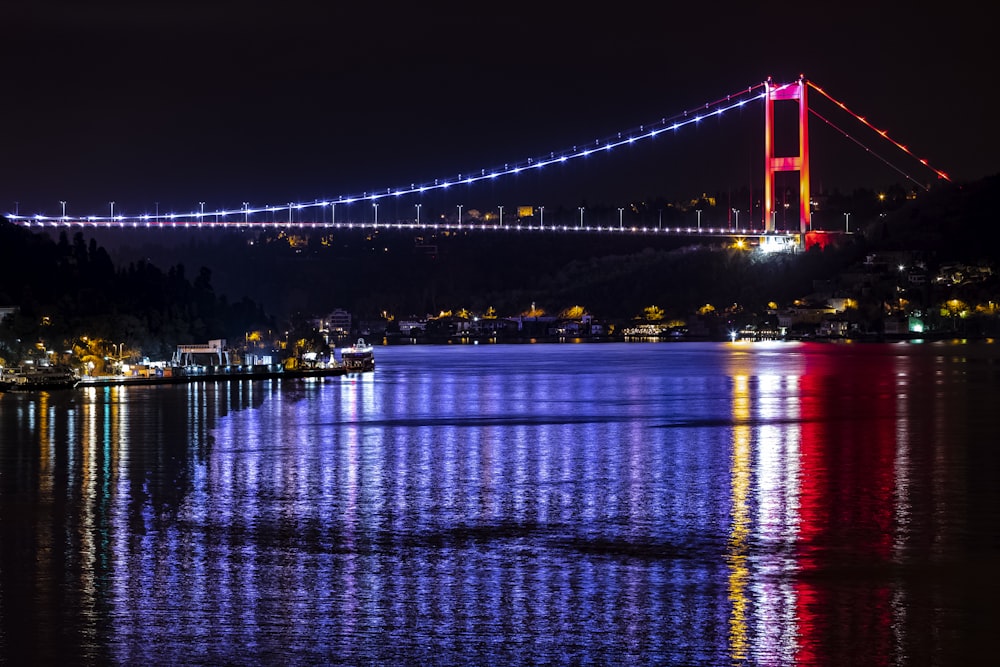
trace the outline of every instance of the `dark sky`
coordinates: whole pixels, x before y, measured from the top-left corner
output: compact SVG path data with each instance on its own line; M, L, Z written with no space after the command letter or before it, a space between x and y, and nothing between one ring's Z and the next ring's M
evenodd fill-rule
M980 3L828 3L666 3L576 3L558 11L542 3L409 3L403 10L388 3L143 1L14 0L0 7L2 105L0 113L0 210L57 215L64 199L71 215L106 214L113 199L119 212L194 211L201 200L211 209L323 199L422 182L547 154L671 116L765 80L792 81L801 73L956 180L973 180L1000 172L1000 135L994 119L998 70L992 19ZM605 202L745 187L762 179L762 104L752 109L586 166L448 194L468 206ZM814 118L811 126L813 189L891 184L906 178ZM930 182L935 176L814 95L812 105L911 177Z

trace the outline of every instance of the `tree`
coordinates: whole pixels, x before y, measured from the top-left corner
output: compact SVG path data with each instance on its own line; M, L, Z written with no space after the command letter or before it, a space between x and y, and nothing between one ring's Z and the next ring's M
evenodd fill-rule
M644 308L644 317L647 322L660 322L664 317L664 311L657 306L653 305Z

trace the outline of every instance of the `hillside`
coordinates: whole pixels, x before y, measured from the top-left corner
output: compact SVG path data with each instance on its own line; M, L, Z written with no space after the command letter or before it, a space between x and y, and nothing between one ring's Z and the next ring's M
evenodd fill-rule
M116 346L121 356L123 347L133 352L169 358L177 343L199 342L212 338L243 336L246 331L271 323L259 305L246 298L232 302L215 294L211 284L211 271L203 266L191 280L180 263L164 270L144 261L115 266L105 249L77 232L71 239L64 232L55 240L0 219L0 245L3 255L0 265L0 307L15 311L0 324L0 358L17 361L32 353L76 351L77 355L91 355L100 360Z
M222 232L186 237L175 231L98 232L113 249L77 233L56 238L3 222L0 231L4 260L0 265L0 307L17 307L19 315L2 330L7 355L17 343L39 339L69 346L77 336L119 341L160 355L178 343L244 335L255 328L277 329L343 308L360 320L389 314L402 318L462 310L517 316L533 307L552 314L577 306L604 320L629 320L653 305L669 316L682 317L707 304L757 313L808 294L816 281L830 280L872 254L904 250L919 256L931 272L941 263L962 262L996 265L1000 255L1000 235L994 211L1000 176L969 184L938 186L882 215L874 207L857 224L861 232L828 249L769 256L734 248L718 239L695 245L688 239L646 236L470 231L459 233L390 230L361 230L297 236L286 232ZM184 267L201 266L192 279Z

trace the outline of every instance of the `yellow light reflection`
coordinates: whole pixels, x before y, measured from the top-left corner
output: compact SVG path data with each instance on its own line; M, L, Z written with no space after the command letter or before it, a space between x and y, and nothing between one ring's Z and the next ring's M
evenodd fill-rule
M50 432L49 409L49 392L41 392L38 397L38 408L39 460L39 488L46 498L50 497L53 491L53 464L54 448L52 442L52 436Z
M733 378L732 414L733 418L733 449L731 467L731 488L732 510L731 532L729 537L727 560L730 569L729 582L730 617L729 622L729 647L731 659L741 661L746 660L748 652L747 621L748 607L747 589L749 577L747 562L748 541L750 530L750 516L748 501L750 491L751 459L750 444L751 438L749 376L736 374Z

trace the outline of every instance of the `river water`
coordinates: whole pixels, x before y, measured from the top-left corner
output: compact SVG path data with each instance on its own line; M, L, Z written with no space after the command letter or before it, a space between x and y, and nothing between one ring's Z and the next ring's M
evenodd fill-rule
M379 347L375 372L336 378L84 389L35 395L0 394L0 664L326 664L817 665L985 664L996 652L1000 553L1000 344L634 343L630 344L427 346Z

